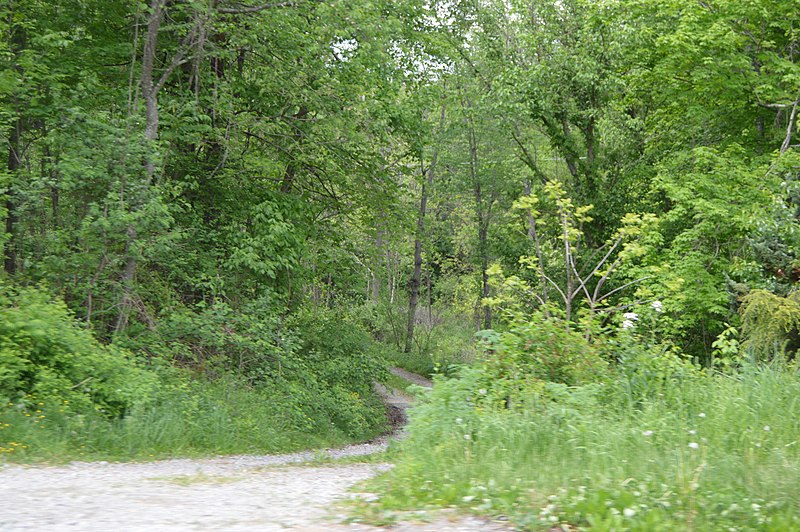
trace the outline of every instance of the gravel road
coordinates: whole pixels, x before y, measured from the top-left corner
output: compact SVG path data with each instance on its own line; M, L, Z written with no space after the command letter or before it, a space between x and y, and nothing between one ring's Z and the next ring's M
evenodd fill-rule
M355 524L341 524L343 515L335 515L334 502L354 496L349 491L355 484L390 468L390 464L358 463L318 465L320 456L332 459L376 453L385 449L388 441L387 437L370 443L354 445L342 449L269 456L234 456L205 459L179 459L138 463L77 462L66 466L34 466L0 465L0 531L98 531L129 532L218 530L223 531L376 531L381 529ZM478 519L441 516L431 523L402 523L391 528L397 532L504 530L499 525ZM390 394L385 399L389 406L405 407L406 397Z
M325 455L333 458L360 455L382 450L387 443L383 441L317 453L300 453L276 456L241 456L206 459L184 459L137 463L76 463L59 467L42 467L6 466L0 469L0 531L185 531L208 530L237 531L279 531L292 530L315 531L370 531L379 529L357 524L340 524L343 516L332 513L331 504L354 495L347 492L353 485L391 467L387 464L365 464L293 465ZM502 530L498 525L473 518L448 519L440 517L436 522L424 524L406 523L392 528L400 532Z

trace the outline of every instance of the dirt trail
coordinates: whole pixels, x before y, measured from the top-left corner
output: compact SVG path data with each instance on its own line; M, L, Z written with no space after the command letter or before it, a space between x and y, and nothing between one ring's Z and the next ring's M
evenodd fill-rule
M204 459L182 459L140 463L78 463L57 467L0 466L0 530L5 531L185 531L208 530L235 531L280 531L291 530L314 531L377 531L382 529L359 525L340 524L344 516L330 513L333 503L352 496L348 491L353 485L390 468L390 464L340 464L314 465L314 458L337 458L375 453L386 449L388 437L370 443L350 446L342 449L271 456L239 456ZM399 532L501 530L499 526L475 518L453 519L440 518L437 522L424 524L412 523L397 525L391 529ZM389 393L387 403L397 408L406 408L407 396Z

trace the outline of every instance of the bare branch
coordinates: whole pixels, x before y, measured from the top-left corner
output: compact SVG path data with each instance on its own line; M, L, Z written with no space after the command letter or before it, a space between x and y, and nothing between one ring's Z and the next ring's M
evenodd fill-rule
M800 97L794 101L791 114L787 128L787 132L784 141L781 146L780 150L780 154L785 153L788 149L791 143L792 136L793 130L795 126L795 122L797 117L798 106L800 103Z
M598 298L601 289L604 284L608 279L610 275L614 272L622 260L618 257L616 261L610 266L608 270L601 278L598 282L595 288L594 293L594 297L596 302L602 301L603 297ZM605 298L607 296L610 294L606 294Z
M204 26L208 21L208 17L198 17L197 22L191 30L182 41L178 50L172 58L171 62L162 73L159 79L155 84L153 91L157 94L163 87L176 68L188 62L187 52L191 47L198 35L203 33Z
M566 305L569 301L566 295L561 289L556 282L552 280L552 279L542 272L541 274L544 278L545 279L550 282L559 293L561 295L565 302Z
M651 278L651 276L647 276L642 278L632 281L609 292L598 299L598 303L599 302L609 297L615 293L620 291L635 284L637 284Z

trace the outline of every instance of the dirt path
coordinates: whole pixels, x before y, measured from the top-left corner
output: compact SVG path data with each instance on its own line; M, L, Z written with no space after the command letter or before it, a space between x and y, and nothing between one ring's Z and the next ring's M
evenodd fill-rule
M417 385L429 388L433 386L433 382L429 379L418 374L413 373L398 367L392 367L388 370L393 374Z
M388 442L385 438L371 443L350 446L344 449L271 456L238 456L207 459L184 459L139 463L75 463L60 467L0 466L0 530L5 531L171 531L216 530L232 531L343 530L370 531L380 529L359 525L341 525L343 515L332 515L331 504L353 495L347 492L355 484L390 468L391 464L371 464L361 463L314 465L314 458L338 458L375 453L385 449ZM392 528L404 532L474 530L501 530L494 524L472 518L452 520L441 518L436 522L425 524L404 524ZM405 396L393 398L398 404L405 402Z

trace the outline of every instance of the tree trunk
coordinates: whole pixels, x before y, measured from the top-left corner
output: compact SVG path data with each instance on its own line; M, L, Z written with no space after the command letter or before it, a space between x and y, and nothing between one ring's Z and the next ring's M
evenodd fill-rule
M381 280L379 273L381 261L377 260L375 262L375 267L370 271L371 281L371 298L372 302L377 304L380 300ZM376 256L380 256L383 245L383 229L379 227L376 231Z
M17 196L15 191L13 182L17 173L21 166L21 148L22 119L18 117L15 121L9 133L9 142L7 166L9 174L12 180L12 184L7 191L5 205L7 211L5 229L8 236L8 241L5 247L4 268L7 275L11 276L15 275L17 268L17 226L18 220L17 207Z
M151 0L146 37L144 42L142 62L141 87L142 96L145 107L145 126L143 138L145 143L146 156L144 161L145 175L148 185L153 182L156 172L156 160L153 143L158 139L159 116L157 95L161 84L167 79L164 77L157 83L154 78L154 69L158 38L158 34L164 17L165 0ZM130 222L126 228L126 241L124 255L124 266L120 279L123 291L119 305L119 309L114 330L115 334L122 332L127 326L129 314L133 305L133 286L138 265L138 261L135 251L138 236L136 227Z
M295 162L291 160L287 163L280 189L281 193L287 193L292 190L297 170ZM305 120L308 116L309 110L305 105L301 105L297 113L292 116L294 120L299 121ZM292 136L294 142L297 146L303 141L303 133L301 128L297 124L292 124L294 127L294 132Z
M426 179L423 181L417 223L417 232L415 240L414 268L410 284L410 293L406 340L404 352L409 353L413 344L414 332L420 285L422 265L422 240L424 236L427 207L428 193L433 184L435 169L438 159L438 146L436 146L433 153L431 163L426 173ZM439 131L443 127L446 109L443 105L440 115Z
M8 138L8 148L7 167L11 183L8 188L5 201L6 213L5 229L8 240L5 245L4 254L4 269L7 275L12 276L16 274L17 268L17 256L18 244L17 225L19 220L18 215L18 198L15 188L16 175L22 165L22 154L23 146L21 141L24 127L24 122L21 110L21 103L17 96L13 96L12 100L16 116L11 125ZM13 23L12 17L10 33L10 50L13 54L15 59L14 69L21 79L23 72L23 68L15 61L26 47L26 36L24 28Z
M492 325L492 310L482 301L489 296L488 255L488 233L490 206L486 208L481 182L478 176L478 166L477 143L473 119L468 116L467 121L470 158L470 175L473 185L478 227L478 248L481 266L481 300L477 307L482 310L482 325L484 329L490 329ZM471 109L471 103L467 100L467 107Z

